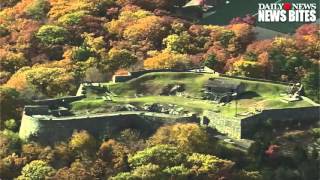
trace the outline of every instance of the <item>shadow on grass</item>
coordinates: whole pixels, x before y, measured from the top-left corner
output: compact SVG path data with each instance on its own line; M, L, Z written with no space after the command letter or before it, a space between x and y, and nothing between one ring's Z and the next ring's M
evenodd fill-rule
M240 94L240 97L239 95L238 100L243 99L251 99L257 97L261 97L259 94L253 91L247 91L247 92Z

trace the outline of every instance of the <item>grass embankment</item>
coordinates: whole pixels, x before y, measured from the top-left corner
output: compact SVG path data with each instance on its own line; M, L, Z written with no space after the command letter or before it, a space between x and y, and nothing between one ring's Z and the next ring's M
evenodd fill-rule
M286 91L286 86L281 84L277 84L266 82L253 81L227 78L223 77L218 77L211 74L205 74L182 72L184 73L168 72L161 72L157 73L149 73L142 76L123 83L107 84L110 90L118 96L112 98L112 102L105 101L101 99L97 99L93 96L83 100L73 103L73 111L79 111L89 109L96 111L101 111L109 109L113 106L119 104L125 104L129 103L141 106L146 103L174 104L184 108L189 111L200 113L204 110L215 110L220 112L227 116L234 116L236 109L236 102L233 101L223 106L216 104L211 101L201 99L203 86L210 77L226 79L236 81L240 81L244 83L246 92L239 97L237 101L237 111L239 114L257 109L269 109L286 108L310 106L310 104L304 101L293 102L288 104L280 101L280 94ZM159 96L164 88L173 84L182 84L186 87L184 92L188 97L168 96ZM141 97L137 97L138 93L143 95Z
M135 94L152 95L159 95L163 88L171 84L184 84L186 89L185 93L193 97L201 97L201 90L206 82L210 77L215 77L214 75L208 74L201 74L184 72L178 73L174 72L161 72L157 73L149 73L142 76L138 78L136 78L124 83L111 84L109 87L111 91L118 95L123 96L134 96Z

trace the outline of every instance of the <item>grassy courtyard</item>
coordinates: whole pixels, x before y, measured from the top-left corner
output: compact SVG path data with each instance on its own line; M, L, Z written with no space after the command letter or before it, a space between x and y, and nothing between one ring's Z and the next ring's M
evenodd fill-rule
M218 77L212 74L205 74L186 72L181 73L171 72L161 72L157 73L149 73L142 76L123 83L106 83L106 84L113 94L112 101L106 101L100 98L101 95L96 95L92 94L85 99L73 103L72 106L74 111L90 111L103 112L106 110L110 110L113 106L121 104L133 104L140 107L146 104L156 103L165 104L173 104L183 108L187 111L201 113L205 110L213 110L222 113L226 116L234 116L236 112L236 105L238 114L244 114L248 112L253 112L258 109L268 109L287 108L311 106L308 102L302 101L287 103L280 101L281 97L280 94L286 91L287 87L285 85L266 82L253 81L227 78L225 77ZM238 97L237 102L235 101L222 105L209 100L202 100L202 89L209 78L215 78L226 79L234 81L241 81L245 87L245 92ZM181 84L185 86L184 96L170 96L160 95L163 89L171 84Z

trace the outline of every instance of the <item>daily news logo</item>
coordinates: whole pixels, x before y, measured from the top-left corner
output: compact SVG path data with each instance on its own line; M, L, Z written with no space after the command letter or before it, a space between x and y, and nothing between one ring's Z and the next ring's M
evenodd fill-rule
M316 13L317 9L317 7L316 3L269 3L267 4L263 3L259 3L258 6L259 6L258 15L258 21L261 22L316 22L317 17Z

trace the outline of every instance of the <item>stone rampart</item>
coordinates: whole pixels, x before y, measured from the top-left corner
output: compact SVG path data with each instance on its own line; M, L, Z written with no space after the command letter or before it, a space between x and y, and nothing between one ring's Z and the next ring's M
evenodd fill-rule
M312 107L291 108L281 109L274 109L264 110L260 113L251 116L245 117L230 117L224 116L220 113L216 113L211 111L205 111L203 115L202 124L207 124L208 126L216 129L220 132L226 134L230 137L238 139L252 139L254 134L259 131L259 129L267 123L269 123L274 129L308 125L312 124L320 120L320 110L319 106L314 106Z
M224 116L220 113L218 113L211 111L206 111L203 113L203 117L202 124L205 124L209 126L210 127L214 128L221 133L226 134L230 137L237 139L240 139L241 137L241 118L234 117L230 117Z
M281 129L285 128L303 126L312 124L320 120L320 106L314 106L312 107L289 108L283 109L277 109L263 110L262 112L252 116L245 118L241 120L241 138L246 138L250 139L259 129L259 128L267 123L272 126L273 129Z
M141 130L144 133L151 133L159 127L164 124L180 122L195 122L195 116L177 116L160 113L143 112L135 111L128 112L120 112L101 114L97 114L85 116L81 116L59 117L59 118L47 116L29 116L25 114L23 116L19 134L22 139L35 141L43 143L53 143L57 141L66 140L70 137L75 130L87 130L91 134L98 138L104 138L104 136L109 136L122 130L129 128L133 128Z

